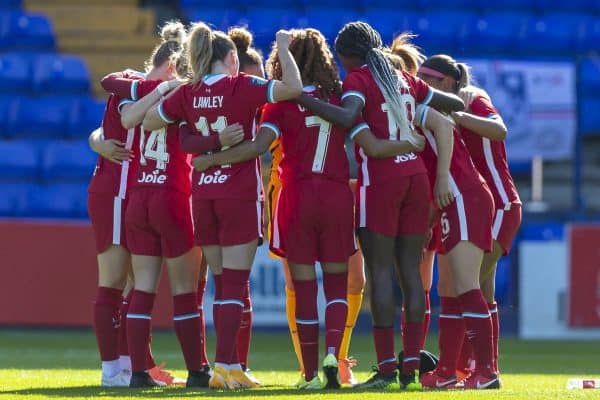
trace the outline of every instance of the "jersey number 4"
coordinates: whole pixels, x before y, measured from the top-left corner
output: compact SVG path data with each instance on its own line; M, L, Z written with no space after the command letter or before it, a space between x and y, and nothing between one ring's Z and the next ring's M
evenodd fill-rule
M319 126L319 132L312 168L312 172L317 173L323 173L325 161L331 130L331 123L317 116L309 116L305 118L305 123L307 127Z
M168 162L169 162L169 155L167 151L166 138L166 131L164 127L160 129L150 132L148 139L146 136L147 132L142 130L142 133L140 139L140 164L144 166L147 165L147 159L156 160L156 169L165 170Z

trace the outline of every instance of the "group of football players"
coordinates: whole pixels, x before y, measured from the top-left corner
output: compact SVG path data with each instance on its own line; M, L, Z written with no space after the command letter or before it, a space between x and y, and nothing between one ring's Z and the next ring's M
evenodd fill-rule
M220 389L251 388L261 385L248 369L252 316L249 277L257 247L262 243L264 202L266 196L269 248L285 269L286 307L292 340L302 373L297 389L339 388L346 383L363 390L399 384L401 389L494 389L500 387L498 364L498 312L494 297L495 268L500 257L508 252L521 220L521 203L508 169L505 146L506 127L486 92L471 85L469 67L447 55L424 57L405 32L386 48L378 32L364 21L344 24L335 40L335 50L347 76L342 81L332 53L322 33L312 28L278 32L265 68L248 30L234 27L226 34L198 21L186 29L180 22L170 22L163 27L161 43L154 49L143 74L130 70L109 74L101 83L110 94L101 128L90 134L90 145L100 155L89 190L89 211L98 248L99 281L94 310L95 327L102 363L102 385L144 387L171 384ZM150 348L151 316L163 261L167 266L173 297L174 325L188 371L187 381L178 381L153 363ZM366 382L356 383L351 370L356 361L348 356L350 337L360 309L366 279L370 286L370 305L377 370ZM434 370L425 371L421 362L429 323L433 260L437 253L439 268L439 359ZM207 358L202 304L209 267L215 282L213 317L216 335L216 354L212 368ZM325 299L325 355L319 377L319 326L315 262L322 266ZM394 350L396 310L394 296L395 281L403 293L402 330L403 351L398 359ZM273 158L267 196L263 192L260 155L270 149ZM358 168L357 181L351 180L345 148L346 138L353 140Z

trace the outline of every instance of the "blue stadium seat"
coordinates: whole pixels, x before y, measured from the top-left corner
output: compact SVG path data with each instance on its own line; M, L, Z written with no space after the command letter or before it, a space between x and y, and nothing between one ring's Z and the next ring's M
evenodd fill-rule
M71 138L87 138L88 134L101 125L106 105L106 100L97 100L90 97L82 97L77 101L76 105L72 110L69 122L69 126L68 133Z
M34 59L33 68L33 90L38 94L84 94L89 93L90 85L90 78L88 69L86 63L79 57L70 55L48 54L38 56Z
M592 13L597 13L600 9L600 3L596 0L534 0L539 11L544 12L575 12L591 14Z
M290 28L297 17L298 13L297 11L286 9L258 8L253 8L244 14L240 14L237 20L233 24L240 26L248 26L254 35L257 46L263 48L268 47L275 39L275 32L280 29Z
M385 44L390 44L394 36L404 31L413 31L416 23L421 15L414 12L396 9L369 9L360 18L367 22L379 32Z
M500 1L494 0L481 0L481 7L487 10L497 12L511 11L534 12L535 10L535 5L532 1L516 0L504 0Z
M0 193L3 193L0 197L0 216L7 217L15 217L22 216L26 214L27 205L30 194L34 189L35 185L24 183L0 183Z
M491 54L501 52L507 52L514 47L515 41L519 41L523 38L526 24L531 17L531 14L511 12L504 12L500 13L491 13L478 18L472 30L467 30L467 35L466 39L473 52L477 52Z
M465 40L467 36L467 30L471 27L475 25L476 17L474 13L467 12L445 11L439 11L435 12L430 12L421 16L414 25L413 32L419 35L414 42L421 47L428 54L442 52L451 54L465 48Z
M22 6L22 0L0 0L0 9L20 9Z
M73 108L75 105L75 100L71 97L53 97L35 98L19 98L9 103L9 107L5 130L6 136L11 137L40 138L58 138L65 137L68 132L68 120Z
M579 80L578 95L582 97L600 97L600 56L586 58L582 61L579 67Z
M592 17L588 18L587 22L585 26L584 35L579 38L578 49L579 51L584 52L589 51L597 53L598 47L598 43L600 43L600 16L597 15Z
M48 18L42 14L28 13L24 13L20 11L9 11L7 12L0 12L0 50L3 51L13 50L18 51L51 51L55 50L55 38L52 26Z
M339 8L341 9L354 7L355 8L359 8L362 4L362 0L305 0L301 0L305 7L311 8L312 7ZM375 0L373 0L373 3L378 2ZM375 6L375 4L369 4L372 6Z
M26 212L28 216L41 217L76 218L82 218L87 216L87 183L78 183L76 184L63 184L41 185L37 186L28 193L27 206Z
M31 57L29 54L19 53L8 53L4 54L0 54L0 92L7 93L26 93L30 91L31 85Z
M548 53L552 54L561 53L572 53L576 51L580 38L584 33L585 28L588 16L584 14L573 14L558 13L554 14L549 14L529 20L526 26L524 39L514 44L523 51L534 53Z
M42 158L42 177L46 182L67 181L82 181L87 182L91 178L97 158L96 154L92 152L88 145L87 140L80 141L55 141L50 143L45 149Z
M7 182L14 182L33 181L38 178L38 174L39 158L37 148L28 141L0 141L0 154L3 154L0 158L0 180Z
M304 17L306 18L306 23L300 28L311 27L319 30L328 40L330 45L333 45L333 42L337 34L344 24L354 21L359 20L359 14L353 10L346 8L342 9L334 8L315 8L307 11Z
M420 7L433 10L442 9L459 10L463 10L474 11L482 7L482 0L454 0L450 1L446 0L419 0L414 3L419 3Z
M212 28L225 31L239 20L239 12L230 8L199 8L197 9L189 9L185 12L188 18L192 22L196 22L201 21L206 23Z
M578 127L580 132L584 135L600 135L600 123L598 117L598 110L600 110L600 98L583 97L579 99L579 122Z

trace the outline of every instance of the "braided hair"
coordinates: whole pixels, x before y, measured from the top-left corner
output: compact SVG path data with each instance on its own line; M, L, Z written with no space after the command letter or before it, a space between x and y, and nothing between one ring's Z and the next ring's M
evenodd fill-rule
M341 83L337 66L325 38L320 31L310 28L294 31L294 38L289 49L297 64L301 74L302 82L314 84L318 90L321 98L327 99L333 94L337 96L341 96ZM281 64L278 55L276 46L274 46L267 61L267 75L272 79L282 79L282 74Z
M335 40L336 51L341 55L347 57L354 57L365 61L387 104L391 115L400 131L401 139L410 141L414 133L414 128L408 116L406 106L401 102L400 94L409 90L409 86L402 76L398 74L388 56L387 52L384 48L380 34L368 24L364 22L352 22L345 25L340 31Z

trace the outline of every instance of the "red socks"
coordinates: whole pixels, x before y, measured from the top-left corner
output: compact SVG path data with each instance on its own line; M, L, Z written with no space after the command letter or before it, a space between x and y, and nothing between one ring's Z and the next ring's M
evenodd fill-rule
M244 308L242 313L242 317L236 343L238 360L244 367L248 367L248 357L252 332L252 318L253 320L252 306L250 294L250 282L248 281L244 287L243 298Z
M326 331L325 335L326 347L326 353L335 355L337 359L345 328L348 310L347 295L347 290L348 272L334 274L332 273L323 273L323 288L326 301L325 318L325 325Z
M497 303L495 302L493 303L488 303L488 308L491 316L493 339L493 365L494 371L498 372L499 370L498 366L499 344L499 319Z
M440 297L441 303L441 308L439 318L439 348L440 354L437 369L439 376L448 377L455 375L457 364L465 329L462 314L462 310L458 299L453 297Z
M150 340L151 316L155 298L155 294L134 290L132 296L127 316L127 339L132 365L132 372L144 372L147 368L147 358Z
M119 325L120 321L119 308L122 298L122 290L118 289L103 287L98 287L94 307L94 323L96 335L101 361L111 361L119 359Z
M120 317L121 322L119 328L119 356L129 356L129 353L127 343L127 338L126 334L127 330L127 315L133 291L131 290L125 298L123 298L122 302L119 309Z
M428 290L424 290L425 296L425 312L423 324L423 334L421 344L421 349L425 349L425 343L427 338L429 326L430 326L431 310L430 295L430 291Z
M219 319L220 303L222 299L222 275L214 275L214 281L215 289L213 307L213 321L214 327L216 332L218 328Z
M296 308L295 315L306 381L311 381L318 372L318 354L319 326L317 304L317 294L318 288L316 280L294 280L294 290L296 294ZM345 322L345 318L342 323L342 333Z
M201 332L200 340L202 349L201 356L201 362L203 366L208 365L208 361L206 351L206 326L203 309L203 299L205 291L206 285L206 280L199 280L198 284L197 295L198 312L200 316Z
M423 322L405 322L405 324L402 328L403 351L402 370L402 374L409 374L419 369L420 363L420 355L421 345L423 341Z
M216 354L215 361L220 363L229 364L232 359L238 332L240 327L242 312L244 306L243 297L244 287L249 278L250 270L237 270L224 267L221 277L222 291L222 298L220 302L218 313L218 322L216 322L217 341L216 346Z
M201 324L197 306L197 293L193 292L191 293L181 294L173 297L174 311L174 325L177 337L180 343L186 366L189 371L199 371L202 367L202 362L201 358L202 350L202 340L198 340L201 335Z
M495 373L493 369L492 332L492 325L488 307L482 294L480 289L475 289L462 294L458 298L463 310L462 314L466 329L467 335L473 347L476 361L476 372L484 376L488 377Z
M387 375L393 374L397 367L397 360L394 351L394 327L389 327L383 328L373 327L373 335L379 370L382 374Z

